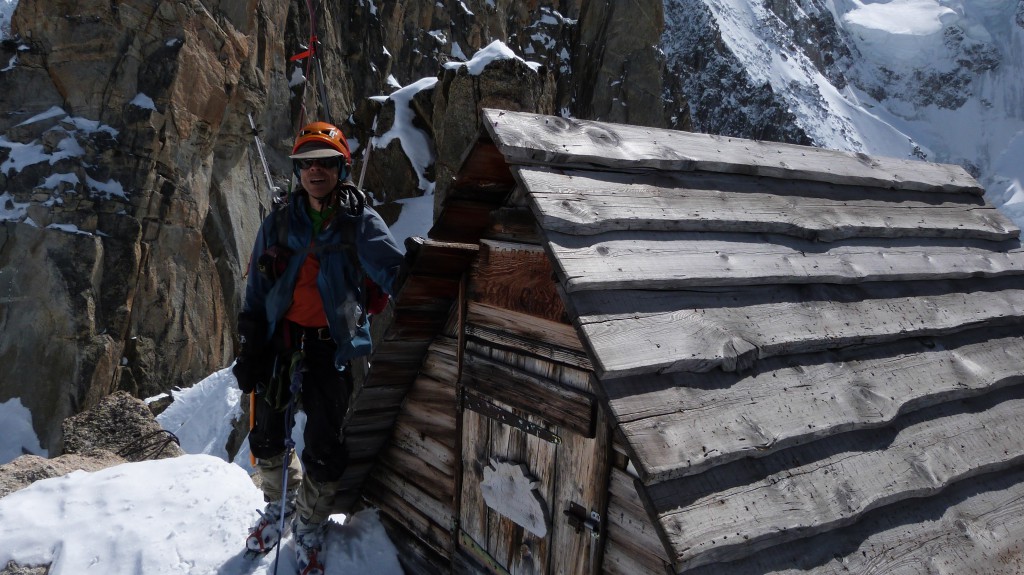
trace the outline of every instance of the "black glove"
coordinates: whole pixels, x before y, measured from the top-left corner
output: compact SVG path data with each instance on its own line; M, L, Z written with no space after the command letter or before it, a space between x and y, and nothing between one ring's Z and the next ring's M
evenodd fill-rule
M244 393L252 393L256 388L258 384L265 382L269 377L269 371L266 367L266 363L259 358L254 356L249 356L241 355L236 358L236 362L232 368L232 372L236 378L239 389Z
M365 192L349 182L345 182L340 187L340 192L337 197L340 209L349 215L354 216L358 216L362 214L367 203L367 197Z
M269 380L270 372L270 367L267 363L264 351L265 345L266 323L252 314L243 311L238 318L239 352L232 370L238 384L239 389L245 393L250 393L254 391L259 383Z

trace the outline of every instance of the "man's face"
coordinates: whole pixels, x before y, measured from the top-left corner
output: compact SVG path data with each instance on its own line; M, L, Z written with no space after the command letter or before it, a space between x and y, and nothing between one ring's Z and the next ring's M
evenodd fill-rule
M328 158L326 159L316 159L300 160L300 181L304 189L314 198L322 199L328 196L338 183L340 166L338 158Z

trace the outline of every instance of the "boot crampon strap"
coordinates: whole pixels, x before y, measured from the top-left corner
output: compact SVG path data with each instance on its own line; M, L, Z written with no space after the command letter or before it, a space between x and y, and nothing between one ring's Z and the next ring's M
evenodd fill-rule
M248 551L257 554L265 554L274 548L279 542L283 535L281 528L281 504L277 500L267 504L264 510L259 512L261 518L253 528L246 540L246 547ZM290 524L289 520L296 510L293 502L286 505L284 512L284 525L286 531Z

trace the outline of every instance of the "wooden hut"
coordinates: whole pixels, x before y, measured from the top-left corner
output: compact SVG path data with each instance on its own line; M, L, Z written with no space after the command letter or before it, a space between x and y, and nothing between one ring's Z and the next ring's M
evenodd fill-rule
M582 574L749 573L1019 573L1024 567L1024 263L1018 228L983 199L980 186L960 167L795 146L486 109L481 131L419 256L363 392L391 396L388 404L358 401L376 432L356 491L379 509L410 573Z

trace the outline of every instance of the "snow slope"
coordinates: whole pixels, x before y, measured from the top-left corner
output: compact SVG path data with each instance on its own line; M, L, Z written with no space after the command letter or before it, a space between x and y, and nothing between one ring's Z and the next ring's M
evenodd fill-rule
M274 553L252 562L242 556L245 536L265 503L243 466L225 461L224 443L232 420L239 415L241 398L229 369L217 372L189 389L174 391L176 409L165 411L159 419L164 427L180 435L182 447L191 454L177 458L124 464L92 473L77 471L63 477L42 480L0 499L0 567L12 560L23 566L51 564L50 575L75 575L93 573L105 575L244 574L260 575L274 573ZM402 575L395 547L388 538L374 510L365 510L349 518L334 516L325 542L327 574L373 573L377 575ZM295 573L292 549L287 540L280 556L280 573ZM19 414L20 403L0 404L0 422L5 414ZM21 443L37 442L29 429L19 435ZM237 459L247 464L248 452L243 451Z

